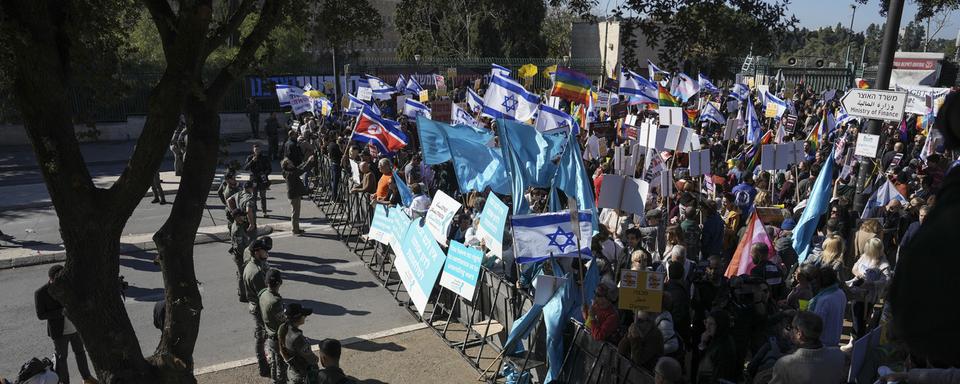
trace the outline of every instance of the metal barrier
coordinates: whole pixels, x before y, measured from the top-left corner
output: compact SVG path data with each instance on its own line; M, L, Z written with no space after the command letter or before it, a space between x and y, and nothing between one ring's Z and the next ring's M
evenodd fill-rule
M500 271L482 267L473 297L463 298L436 284L422 317L414 308L396 271L393 252L390 248L366 238L373 212L370 194L348 192L355 183L350 177L349 170L343 169L337 192L330 189L330 161L322 157L315 180L317 187L311 198L321 210L342 241L366 264L370 272L395 299L417 319L424 322L452 349L479 372L490 369L484 380L489 383L503 382L501 371L505 362L509 362L522 372L530 371L530 382L540 382L546 371L546 345L544 328L538 318L529 335L521 341L524 352L514 356L502 356L503 347L513 323L533 307L533 298L530 293L520 289ZM604 383L647 384L653 382L653 377L644 369L636 366L627 358L618 354L616 346L595 341L581 323L570 321L564 336L565 354L559 380L565 383Z

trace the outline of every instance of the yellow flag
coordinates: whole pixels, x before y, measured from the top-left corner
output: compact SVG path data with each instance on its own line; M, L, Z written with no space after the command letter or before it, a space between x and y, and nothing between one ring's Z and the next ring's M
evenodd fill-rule
M544 77L549 78L557 69L557 65L552 65L547 67L546 67L542 73Z
M531 78L537 74L538 70L537 66L530 64L525 64L519 68L518 73L520 77L525 78Z

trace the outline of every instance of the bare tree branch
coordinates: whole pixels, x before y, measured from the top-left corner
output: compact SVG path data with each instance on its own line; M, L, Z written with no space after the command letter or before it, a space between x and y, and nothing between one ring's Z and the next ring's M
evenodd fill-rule
M246 71L254 60L257 51L282 18L284 5L289 1L279 0L265 0L261 10L259 19L251 32L244 38L239 50L229 64L222 68L206 90L207 98L221 98L226 91L229 85Z
M210 33L204 50L205 56L207 56L223 44L226 39L237 30L246 18L254 9L255 0L243 0L236 10L234 14L230 16L226 22L220 25Z

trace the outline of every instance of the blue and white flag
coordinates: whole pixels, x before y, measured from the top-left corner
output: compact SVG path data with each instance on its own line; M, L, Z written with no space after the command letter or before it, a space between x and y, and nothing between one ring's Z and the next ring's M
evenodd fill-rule
M711 103L706 103L700 112L699 121L708 121L722 125L726 124L726 119L720 111Z
M471 88L467 88L466 96L466 100L471 112L478 112L482 110L483 106L483 99Z
M788 103L772 94L767 91L765 95L766 104L765 102L765 109L771 103L775 105L777 109L776 114L776 118L782 117L782 115L788 111L789 107Z
M511 219L512 226L514 231L514 253L518 263L527 263L545 260L554 257L576 257L591 258L590 247L592 236L592 214L588 211L582 210L578 212L579 228L574 228L571 222L571 215L567 212L558 212L524 215L514 215ZM579 242L576 234L578 230L580 234ZM578 242L582 248L578 250Z
M414 76L410 76L406 84L405 93L411 94L415 96L419 95L423 88L419 83Z
M677 89L680 97L683 102L687 102L689 99L694 97L699 92L700 88L699 83L684 73L680 73L677 77Z
M862 211L861 219L866 219L876 217L877 210L882 207L885 207L891 200L897 200L904 204L908 202L906 198L902 196L891 181L888 178L883 185L875 191L867 202L863 212Z
M509 77L510 76L512 71L509 69L500 65L493 63L491 65L491 77L492 77L497 74L499 74L505 77Z
M548 132L556 130L561 130L565 132L570 132L575 136L579 130L579 128L573 117L562 111L541 103L539 113L535 123L536 129L541 132Z
M628 96L631 103L651 103L656 104L659 100L658 89L657 84L644 78L635 72L622 68L619 81L619 88L618 93L622 96Z
M669 72L661 70L660 68L656 66L653 62L648 59L647 61L648 63L648 69L649 79L652 81L656 81L656 74L661 74L665 76L669 76Z
M472 127L481 127L481 124L466 110L462 108L454 102L451 106L451 124L456 125L460 124L465 125Z
M698 82L701 89L711 93L716 93L720 90L712 83L710 79L705 76L701 73L698 73Z
M422 103L414 100L410 98L406 98L404 104L403 111L403 115L411 119L415 119L419 116L422 115L429 119L432 119L431 109Z
M731 89L729 96L735 98L741 102L745 100L749 97L750 90L746 85L741 83L736 83Z
M761 125L755 110L753 103L748 101L747 104L747 122L746 127L747 131L746 138L746 142L751 143L756 143L760 139Z
M406 81L405 77L401 74L402 75L399 75L396 81L395 88L398 92L402 92L405 90L407 81Z
M303 89L295 86L284 84L276 84L275 89L279 102L280 107L290 107L290 100L291 96L297 96L302 95L306 92Z
M318 116L331 116L334 107L332 102L326 98L313 98L312 100L310 113L311 112Z
M367 85L372 91L374 98L378 100L387 100L391 99L391 95L397 91L397 89L379 78L371 75L366 74L361 78L361 82L366 81Z
M853 116L848 115L844 107L841 105L838 110L835 123L836 124L835 128L839 128L839 127L852 121L858 120L858 118Z
M536 111L539 107L539 97L529 92L518 83L510 78L497 74L492 77L492 78L484 97L482 110L484 115L493 118L502 118L523 121L527 121L531 119Z
M367 103L362 100L351 94L348 94L348 103L344 109L344 114L351 116L357 116L365 106L370 108L370 110L379 116L382 112L377 107L375 103Z

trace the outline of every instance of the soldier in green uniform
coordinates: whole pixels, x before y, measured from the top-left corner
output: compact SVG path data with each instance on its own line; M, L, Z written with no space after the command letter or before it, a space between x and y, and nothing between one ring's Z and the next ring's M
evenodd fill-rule
M319 369L319 359L311 350L310 346L299 327L305 323L305 317L313 313L311 308L303 308L299 303L292 303L287 305L284 313L287 320L280 328L278 337L283 343L281 351L285 358L288 367L287 376L290 384L299 384L316 383Z
M249 301L248 308L254 320L255 324L254 336L255 338L255 351L259 367L261 377L270 377L270 368L266 358L264 347L266 338L263 319L261 315L258 298L258 294L261 290L266 288L265 279L265 274L270 268L267 261L269 248L266 245L262 238L253 242L251 249L253 256L247 263L244 269L243 279L246 295Z
M282 279L280 271L275 269L269 269L265 275L265 281L268 288L260 290L259 295L259 303L261 314L263 320L267 338L266 343L266 351L268 360L270 364L271 378L275 384L286 384L287 380L286 372L287 368L286 363L280 355L277 334L279 328L285 320L283 312L282 298L279 293L279 289L282 283Z
M231 211L234 209L240 209L246 218L246 226L247 234L250 239L255 239L257 226L256 219L256 207L255 184L253 181L247 181L243 183L243 189L227 199L227 206Z
M248 248L250 243L250 239L247 234L246 225L246 218L240 209L235 209L232 214L235 218L236 224L230 228L231 240L231 247L229 251L237 268L238 295L240 302L248 302L246 291L243 280L243 274L246 262L245 252Z

